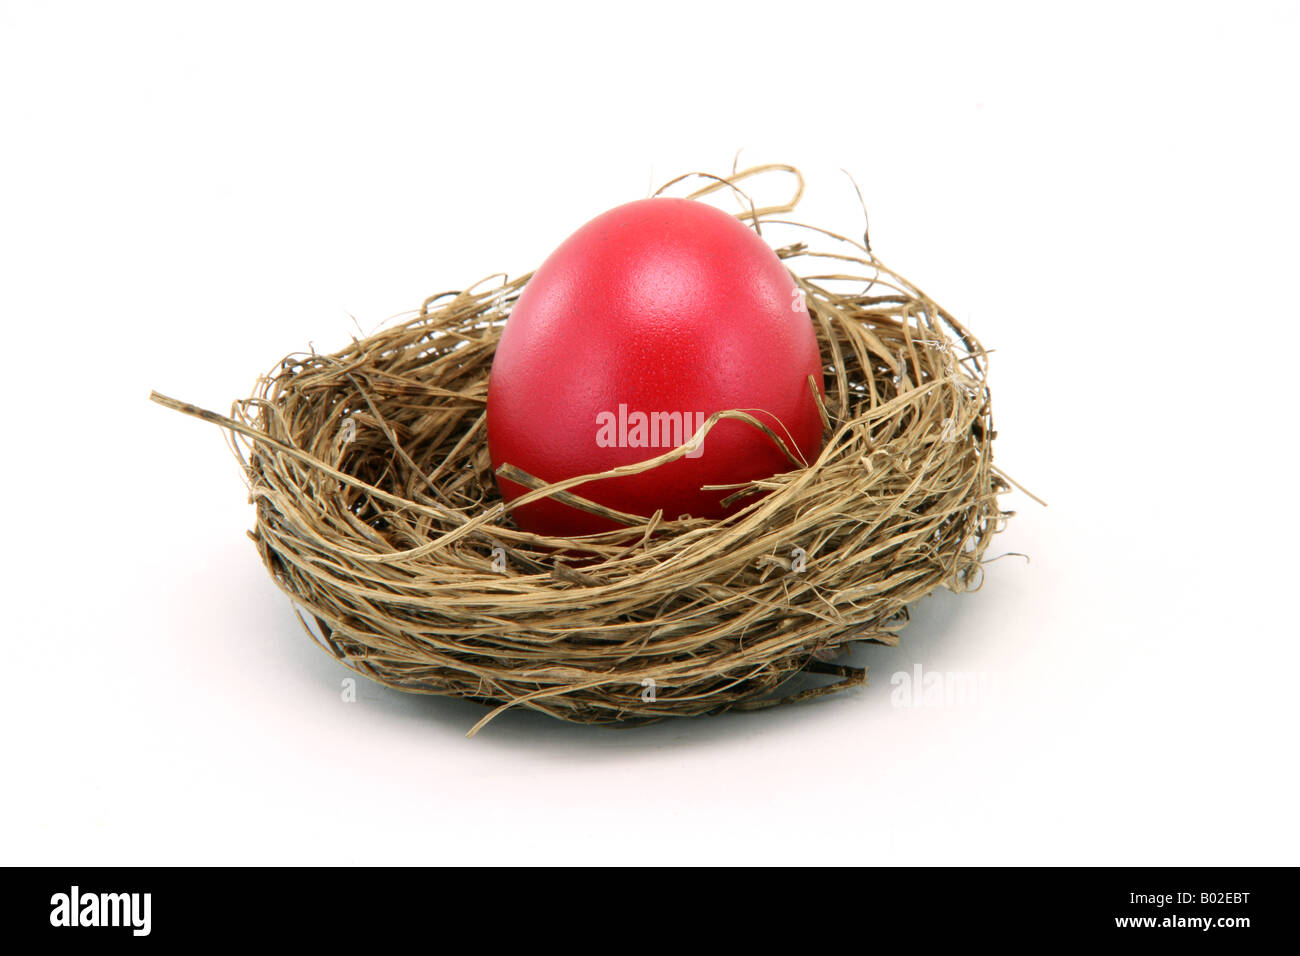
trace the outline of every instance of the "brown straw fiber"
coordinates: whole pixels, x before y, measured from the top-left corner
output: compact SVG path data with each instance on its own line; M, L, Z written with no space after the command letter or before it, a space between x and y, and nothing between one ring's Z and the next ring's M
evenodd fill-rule
M628 530L577 539L539 537L515 528L497 490L485 439L485 403L492 356L503 326L528 277L486 280L468 290L431 297L416 316L327 355L300 354L284 359L227 418L157 394L153 401L228 428L245 471L257 520L251 536L276 583L291 597L308 632L325 650L356 671L398 690L469 698L493 707L471 734L506 707L526 707L577 723L609 723L762 708L862 684L867 671L833 661L855 641L895 645L911 604L942 585L959 592L979 588L983 554L1006 516L996 500L1013 483L992 464L993 428L984 349L970 332L920 290L878 261L868 244L805 226L821 252L799 241L776 250L796 275L821 343L825 369L825 446L817 461L734 492L747 507L723 521L617 515L571 492L593 475L547 486L512 468L508 475L533 490L521 501L549 495L629 524ZM804 180L792 166L762 166L718 178L690 196L698 198L762 173L792 174L799 186L791 202L740 214L761 233L797 204ZM650 469L691 451L721 418L753 419L741 411L714 414L688 444L610 475ZM819 261L828 272L799 270Z

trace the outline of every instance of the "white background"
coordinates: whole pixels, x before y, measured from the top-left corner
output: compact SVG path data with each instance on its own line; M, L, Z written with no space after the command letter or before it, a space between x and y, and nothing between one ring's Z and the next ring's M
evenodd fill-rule
M0 301L5 347L3 689L0 693L0 863L728 863L1297 864L1295 400L1298 18L1296 5L802 3L325 5L0 4ZM340 700L345 669L311 645L244 534L254 517L221 431L148 403L150 388L222 411L283 355L309 345L328 350L439 293L497 271L526 272L583 221L686 170L727 171L738 148L742 163L794 162L810 177L803 218L851 233L862 227L847 169L864 190L875 252L970 324L991 350L998 462L1051 506L1009 495L1017 515L989 553L1026 552L991 564L981 592L922 601L899 649L863 648L868 688L795 708L618 730L573 727L530 713L508 713L467 741L481 707L361 686L356 704ZM893 707L892 673L924 669L992 676L999 690L974 707Z

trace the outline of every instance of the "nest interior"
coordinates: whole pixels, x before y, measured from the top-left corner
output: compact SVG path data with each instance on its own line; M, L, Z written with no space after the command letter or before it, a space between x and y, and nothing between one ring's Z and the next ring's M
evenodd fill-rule
M508 706L528 707L576 723L609 723L767 707L862 684L866 670L835 661L857 641L896 645L911 603L942 586L959 591L978 588L984 551L1006 516L996 500L1011 484L992 462L993 426L985 351L970 332L918 288L880 263L868 244L780 218L797 204L803 180L791 166L764 166L710 181L693 199L760 173L790 172L799 184L792 202L740 214L757 230L777 223L806 229L819 250L800 240L777 248L802 290L821 345L826 387L824 448L813 464L755 483L749 506L723 521L632 518L626 530L578 539L545 538L516 529L499 495L486 448L485 399L495 343L528 276L493 279L427 300L417 314L331 353L289 356L225 417L155 394L155 400L226 427L243 464L257 518L251 535L269 572L293 602L311 637L348 667L398 690L467 698L493 706L477 728ZM572 490L590 476L547 486L519 474L511 477L582 507L593 507ZM690 451L690 443L637 467L650 468ZM712 415L695 439L734 413Z

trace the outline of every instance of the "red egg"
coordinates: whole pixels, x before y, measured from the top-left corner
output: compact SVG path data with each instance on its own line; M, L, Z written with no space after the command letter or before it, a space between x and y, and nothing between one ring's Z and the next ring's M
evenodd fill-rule
M654 198L621 205L588 222L557 248L529 280L507 321L493 360L487 402L487 430L492 467L508 463L546 481L557 481L653 458L687 441L713 412L743 408L784 436L794 455L811 464L822 446L822 422L807 379L822 387L822 364L813 325L795 281L777 256L751 228L716 207L686 199ZM712 428L698 452L640 474L583 483L572 492L618 511L648 517L660 508L669 520L685 515L717 519L754 501L750 496L723 508L722 499L732 491L704 490L705 485L736 485L796 468L765 433L742 421L722 420ZM545 499L511 509L517 525L535 533L567 536L610 530L620 525L553 500ZM498 483L507 503L528 489L504 478Z

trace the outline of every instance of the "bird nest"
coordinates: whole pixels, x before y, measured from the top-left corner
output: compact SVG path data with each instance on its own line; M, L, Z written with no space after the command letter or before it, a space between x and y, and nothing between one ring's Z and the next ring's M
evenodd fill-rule
M959 592L979 588L985 551L1006 515L996 500L1012 483L992 463L993 426L985 351L969 329L872 254L867 236L857 241L802 225L820 250L796 241L775 250L795 276L820 341L825 381L823 449L816 461L740 490L750 503L724 520L615 515L626 529L578 538L543 537L516 528L500 495L488 455L485 404L494 349L527 277L488 279L467 290L431 297L415 315L330 354L297 354L284 360L226 417L156 394L155 401L228 428L245 471L257 519L251 535L275 583L290 597L313 640L353 670L400 691L461 697L492 706L471 733L507 707L523 707L580 723L611 723L764 708L861 685L867 670L837 661L856 642L895 645L911 604L942 585ZM799 182L793 200L780 206L746 209L740 217L762 233L795 206L803 181L794 168L769 166L709 180L697 198L761 172L786 171ZM572 489L615 472L546 485L513 468L507 476L531 489L515 505L550 495L580 509L612 515ZM694 449L719 421L746 413L721 411L708 419L690 442L617 474L653 469Z

